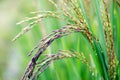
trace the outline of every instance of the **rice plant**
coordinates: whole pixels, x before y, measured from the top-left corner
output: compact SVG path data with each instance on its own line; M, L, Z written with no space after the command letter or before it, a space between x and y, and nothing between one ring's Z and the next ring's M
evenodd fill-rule
M119 39L118 35L120 30L119 31L120 22L119 24L120 19L117 17L120 17L120 4L119 0L52 0L47 0L47 2L55 8L55 10L41 11L39 11L31 12L31 16L33 14L37 16L27 18L17 23L17 25L27 22L31 22L27 25L29 26L24 27L20 33L12 40L15 41L27 32L34 28L35 27L34 25L49 18L55 18L61 22L65 24L59 28L60 29L54 30L39 41L37 45L29 52L28 56L33 56L25 71L24 76L23 74L22 80L41 80L43 79L39 77L43 74L51 64L59 60L68 58L71 59L77 59L77 61L81 62L86 65L86 68L88 68L89 79L96 80L119 80L120 78L120 66L119 59L120 61L119 48ZM45 53L46 49L52 45L50 44L60 38L71 35L72 34L79 34L78 37L80 38L82 37L90 48L88 49L92 50L86 56L84 52L82 52L80 47L77 48L77 51L73 49L67 50L60 50L56 52L56 54L49 53L49 54ZM78 42L82 42L84 40L78 40ZM94 23L95 19L97 22L97 24ZM76 44L77 47L81 44ZM89 7L93 4L92 8ZM83 46L84 50L86 50L85 46L84 48ZM88 60L87 56L88 57L90 58ZM95 24L95 28L94 30L94 26Z

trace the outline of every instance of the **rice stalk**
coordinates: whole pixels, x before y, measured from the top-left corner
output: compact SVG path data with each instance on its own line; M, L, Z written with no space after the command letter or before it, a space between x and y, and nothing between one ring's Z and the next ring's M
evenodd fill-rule
M97 37L93 35L92 31L91 31L89 22L83 17L83 13L84 13L79 6L79 4L80 0L64 0L58 1L62 4L59 8L59 5L53 1L51 0L47 0L56 7L56 9L60 10L62 12L52 11L41 11L31 12L31 14L37 14L39 15L29 18L27 18L16 24L22 24L22 23L31 21L33 22L29 23L27 27L23 28L21 32L12 40L15 41L24 34L29 31L33 28L35 24L42 20L44 18L54 17L65 21L66 23L67 24L63 27L53 31L40 40L38 44L29 52L28 56L30 56L35 52L35 53L32 58L28 65L22 78L22 80L30 79L37 80L40 75L41 74L46 70L51 63L56 61L60 59L68 58L72 58L73 57L78 59L84 63L85 63L88 68L90 71L92 73L91 71L96 72L94 71L93 71L91 66L86 57L83 53L74 52L68 51L59 51L58 53L54 54L48 54L44 55L44 52L51 44L55 40L65 36L69 35L73 33L81 33L85 38L88 42L92 48L94 52L89 54L93 55L91 56L94 57L94 55L97 61L94 61L94 62L99 75L100 72L100 78L104 80L104 79L109 80L107 79L114 80L116 79L116 65L117 65L116 61L116 57L114 49L114 45L112 28L108 10L108 5L106 1L104 0L102 0L104 7L104 11L102 12L101 13L103 13L103 19L102 21L100 11L98 10L97 10L99 21L101 34L102 32L104 30L105 43L107 51L108 64L106 61L107 59L104 57L105 53L103 50L102 46L99 41ZM97 0L94 0L96 5L97 9L99 9L98 2ZM41 57L41 56L43 55L45 56L43 60L37 60L42 58ZM101 27L105 28L102 31ZM96 62L100 63L97 66ZM113 0L119 5L117 1ZM61 16L64 16L64 18L61 18ZM36 49L37 51L36 53L35 51ZM71 20L72 22L68 21ZM103 21L103 25L102 25L102 23ZM82 6L83 8L83 5Z
M109 67L110 77L111 79L115 79L116 75L116 61L114 60L116 60L115 56L114 47L114 43L113 38L112 29L110 21L110 18L108 12L108 7L107 2L104 1L106 0L102 0L105 8L105 17L107 18L102 18L107 20L105 21L104 22L104 30L105 34L106 44L108 56L108 61Z

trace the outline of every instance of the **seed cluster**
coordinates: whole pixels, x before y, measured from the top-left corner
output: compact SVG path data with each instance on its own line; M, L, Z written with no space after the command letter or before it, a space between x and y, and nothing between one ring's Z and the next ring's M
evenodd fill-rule
M55 40L68 35L72 33L81 33L89 42L92 47L92 48L97 54L97 50L95 50L95 45L94 41L99 42L96 36L94 36L89 28L85 19L82 14L81 9L78 4L79 3L78 0L60 0L60 1L62 5L60 8L58 5L58 4L51 0L47 0L57 8L63 12L51 11L43 11L31 12L32 14L36 14L38 15L30 18L26 18L26 19L21 21L18 23L16 24L22 24L22 23L31 21L33 22L29 23L27 27L23 28L21 32L12 40L15 41L24 34L32 29L34 26L36 24L44 18L52 17L57 18L61 20L64 20L66 23L65 27L63 27L59 29L53 31L49 34L47 35L42 39L39 42L29 53L28 56L31 56L34 51L37 50L36 54L34 55L33 56L22 78L22 80L25 80L33 78L35 80L36 80L38 76L44 72L51 63L57 60L65 58L71 58L73 57L78 59L84 63L85 63L88 68L89 68L90 72L92 71L92 68L84 54L82 52L81 54L77 52L72 51L58 51L58 53L54 54L47 54L45 55L43 54L46 49L50 46L53 41L55 41ZM112 28L110 22L110 20L108 12L108 8L106 2L103 0L102 0L104 5L105 13L103 16L104 34L106 41L106 45L108 56L108 60L110 77L111 79L115 79L116 75L116 64L114 48L114 44L112 32ZM43 59L39 61L38 59L41 58L42 55L44 55L44 57ZM61 18L61 16L63 16L66 18ZM72 24L70 21L70 20L73 22ZM99 47L101 47L100 45ZM35 71L36 70L38 71Z
M63 5L67 7L67 9L61 8L63 9L59 8L64 12L64 16L65 16L72 20L75 24L71 24L70 22L65 19L63 19L61 20L65 20L69 25L67 25L67 26L60 29L54 31L50 34L45 37L46 38L41 39L39 43L32 49L28 55L29 56L33 53L35 49L38 49L37 53L34 55L29 64L22 79L22 80L26 80L26 78L29 78L34 75L33 74L35 68L37 64L36 63L38 59L41 55L46 49L54 40L59 38L70 34L70 33L81 32L88 40L91 44L93 48L93 37L96 41L97 39L97 38L93 36L91 32L89 30L86 23L85 19L83 17L80 9L76 3L78 3L78 0L77 0L74 2L71 0L65 0L67 1L63 1ZM34 27L34 24L38 23L42 18L53 17L61 19L60 17L58 12L46 11L40 11L36 12L32 12L32 14L34 14L38 13L40 14L36 16L31 18L27 18L24 20L16 24L21 24L21 23L30 21L31 20L35 20L26 27L24 28L23 29L13 40L14 41L16 40L21 36L30 30ZM91 72L91 68L90 65L89 65L87 60L84 56L85 55L81 55L81 57L83 57L83 62L85 62ZM47 0L50 2L54 5L55 5L56 9L58 7L56 3L55 3L51 0ZM72 10L72 11L73 12L69 13L70 12L70 8L66 6L70 6ZM44 65L43 71L45 70L48 64L45 67ZM71 13L75 14L77 16L72 16ZM39 71L41 69L40 67ZM68 3L70 4L67 4Z
M44 72L51 63L57 60L67 58L71 58L77 56L74 54L66 54L68 53L64 54L63 53L67 52L65 51L60 51L56 54L46 54L45 57L46 58L44 58L39 62L36 63L37 69L37 71L33 73L33 72L26 73L23 78L23 80L26 80L28 78L38 78L40 75L41 74ZM34 70L29 70L32 71Z
M25 80L27 74L28 77L32 76L34 69L36 65L36 62L38 59L46 49L49 45L50 47L50 45L54 40L62 37L71 33L77 32L81 32L85 30L79 27L69 25L67 26L62 28L54 31L50 34L41 40L39 44L38 44L30 51L29 56L30 56L35 49L38 49L37 53L35 54L29 64L28 68L26 70L25 74L23 78L23 80Z
M107 51L108 55L108 59L109 69L111 79L115 79L116 75L116 63L115 59L117 58L115 58L114 45L113 36L112 32L112 28L110 22L110 17L109 17L107 3L106 4L105 0L102 0L105 8L105 16L103 15L105 18L102 18L107 20L103 20L104 26L104 31L106 42Z

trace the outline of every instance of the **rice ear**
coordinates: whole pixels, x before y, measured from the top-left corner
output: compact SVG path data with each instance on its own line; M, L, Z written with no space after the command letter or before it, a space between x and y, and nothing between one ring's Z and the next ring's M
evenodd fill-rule
M47 13L49 14L40 15L30 18L28 18L17 23L17 25L21 24L25 22L27 22L31 20L35 20L27 25L29 26L24 27L12 40L13 41L15 41L23 35L29 31L34 27L36 27L34 25L41 21L42 18L53 17L59 18L57 15L53 14L49 13L51 14Z
M27 74L25 74L26 76L27 77L22 80L29 78L34 79L36 78L37 80L39 76L48 68L51 63L56 61L59 60L69 58L75 58L86 64L86 65L89 69L90 73L92 70L92 69L86 58L83 53L81 54L77 52L73 51L65 50L60 50L55 54L47 54L43 55L46 57L44 58L39 62L37 62L36 67L37 65L36 69L37 70L33 72L32 75L27 76L29 75Z
M115 79L116 77L116 63L115 59L117 59L115 57L114 44L113 36L111 23L110 22L110 16L109 16L107 2L104 1L106 0L102 0L104 5L105 11L105 17L107 17L102 19L107 19L103 21L104 25L104 30L106 42L107 52L108 56L108 60L109 70L110 79Z
M55 40L64 36L71 34L72 33L79 32L83 33L81 32L85 32L85 31L84 27L83 29L79 27L71 25L67 25L67 26L57 30L53 31L53 33L49 34L50 35L46 37L41 40L38 45L34 47L31 51L29 55L30 56L34 50L38 48L38 50L36 54L34 55L29 64L22 79L23 80L25 79L26 75L29 76L30 74L30 77L32 73L33 74L34 69L36 65L36 63L38 59L39 57L40 59L40 57L47 48L49 46L50 46L51 43ZM91 37L91 35L88 35L88 37ZM87 32L86 33L87 35Z

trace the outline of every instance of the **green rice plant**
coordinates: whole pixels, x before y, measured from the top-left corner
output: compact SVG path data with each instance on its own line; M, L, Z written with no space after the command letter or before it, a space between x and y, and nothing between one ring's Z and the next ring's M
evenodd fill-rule
M42 80L40 77L46 70L50 64L58 60L60 60L66 58L74 59L78 59L79 62L83 62L85 64L89 71L89 75L88 79L97 80L119 80L120 78L120 65L119 61L120 57L119 52L120 49L118 49L120 44L118 35L120 30L119 31L120 22L119 24L120 19L117 17L120 17L120 5L118 0L109 0L111 1L105 0L90 0L88 3L88 0L85 1L81 0L57 0L56 1L48 0L46 1L53 5L56 10L50 11L51 10L45 11L39 11L33 12L31 13L36 15L36 16L25 19L16 24L21 24L26 22L30 22L27 27L23 28L21 32L12 40L15 41L27 32L31 30L34 26L36 24L42 21L44 21L44 19L55 18L59 20L59 22L65 23L63 24L65 25L56 30L54 30L39 41L37 45L32 49L28 55L29 56L31 56L35 51L35 53L29 63L22 78L22 80ZM77 36L79 37L78 42L79 43L84 41L90 48L89 47L90 51L91 52L86 55L81 50L80 44L77 44L77 51L73 50L63 50L59 51L55 54L45 54L46 49L50 46L52 42L57 40L58 39L63 37L68 36L73 33L78 34ZM93 26L95 24L90 20L94 20L94 19L98 21L98 25L95 30ZM90 3L93 4L93 8L95 8L95 10L91 10L91 12L89 12L89 7ZM86 51L86 47L82 47L85 51ZM91 15L96 14L96 17ZM64 40L63 43L64 45L66 40ZM64 47L68 48L67 44ZM99 30L99 33L95 31ZM81 40L82 37L85 40ZM56 49L50 49L53 51ZM80 64L78 68L82 66ZM117 31L114 30L115 27ZM114 22L117 21L117 24ZM95 18L91 18L91 16L93 17ZM81 73L77 73L78 75ZM72 64L72 62L69 63ZM116 36L118 37L113 37ZM79 76L78 79L79 80Z

